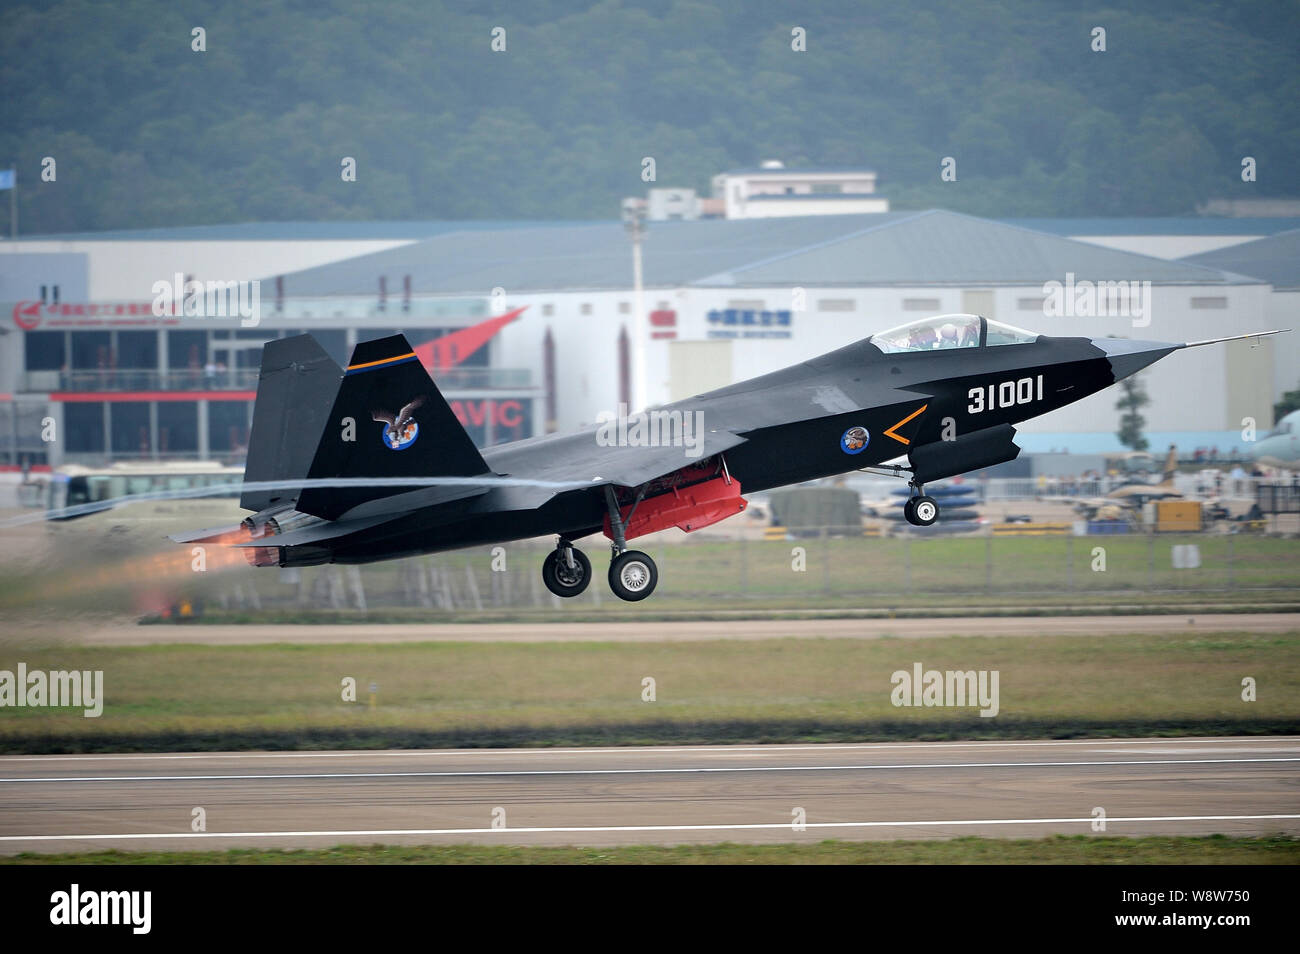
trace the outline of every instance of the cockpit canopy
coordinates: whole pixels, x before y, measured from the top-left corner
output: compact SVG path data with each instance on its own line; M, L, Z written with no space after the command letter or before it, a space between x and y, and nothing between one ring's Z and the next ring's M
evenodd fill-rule
M964 314L950 314L922 320L881 332L870 337L869 342L886 354L894 353L954 349L1029 343L1038 339L1037 334L974 315Z

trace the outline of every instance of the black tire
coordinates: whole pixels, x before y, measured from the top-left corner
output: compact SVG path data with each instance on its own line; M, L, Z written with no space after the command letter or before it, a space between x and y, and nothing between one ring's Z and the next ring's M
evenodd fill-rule
M932 525L937 521L939 514L939 506L933 497L923 495L914 499L912 509L913 521L915 525L924 527Z
M592 572L590 561L582 551L573 546L570 550L574 559L574 567L569 567L561 549L554 550L545 558L542 569L543 582L549 591L560 597L571 598L580 595L590 583Z
M912 525L918 525L914 506L916 498L910 496L905 502L903 508L903 514L906 521Z
M614 594L625 601L640 601L652 594L657 585L657 566L649 555L640 551L626 551L611 561L608 576L609 585Z

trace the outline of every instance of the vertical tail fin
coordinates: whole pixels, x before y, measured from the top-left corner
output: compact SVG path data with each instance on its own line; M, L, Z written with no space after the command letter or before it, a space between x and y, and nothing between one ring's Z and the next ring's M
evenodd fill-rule
M1171 485L1177 472L1178 464L1176 445L1171 444L1164 464L1162 475L1162 482Z
M270 341L264 346L244 477L246 482L301 479L308 472L320 440L326 417L338 388L342 370L309 334ZM243 492L239 504L246 510L259 511L291 500L299 493L294 487L283 490Z
M311 479L327 478L471 476L490 472L487 465L402 334L356 344L307 475ZM333 519L360 503L404 491L399 485L378 487L312 488L303 491L297 506L303 512Z

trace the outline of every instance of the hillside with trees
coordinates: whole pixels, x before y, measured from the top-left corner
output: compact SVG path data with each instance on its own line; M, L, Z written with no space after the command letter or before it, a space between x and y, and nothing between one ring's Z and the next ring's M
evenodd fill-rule
M1161 0L1132 8L1064 2L828 2L809 5L769 0L538 1L492 8L469 0L395 0L370 3L294 0L219 5L188 0L60 0L7 4L0 19L0 165L17 165L22 233L263 220L614 218L622 196L644 194L641 159L654 156L659 186L690 186L707 194L712 174L774 156L794 165L873 167L897 209L939 206L986 216L1188 215L1205 199L1296 195L1300 134L1300 3ZM356 158L357 180L344 183L339 168L343 156ZM939 181L944 156L957 159L957 182ZM1259 181L1241 182L1241 161L1255 157ZM55 157L57 181L41 182L41 160ZM190 49L195 26L206 31L206 51ZM1106 52L1091 49L1096 26L1106 29ZM806 30L806 51L792 50L794 27ZM491 49L495 27L504 28L505 51Z

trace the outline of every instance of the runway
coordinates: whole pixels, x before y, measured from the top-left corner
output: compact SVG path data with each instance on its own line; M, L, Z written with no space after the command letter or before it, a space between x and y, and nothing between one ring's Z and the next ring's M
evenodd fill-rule
M915 839L965 836L1012 837L1100 833L1115 835L1300 833L1300 737L1229 738L496 750L415 750L336 752L0 757L0 853L100 850L213 850L237 847L326 847L337 844L673 844L728 841L784 842L826 839ZM205 830L194 829L200 808Z
M1300 630L1300 614L1290 613L1233 614L963 617L877 619L847 618L624 621L612 622L425 624L364 624L114 625L95 627L69 638L74 644L123 646L174 643L211 645L381 643L445 641L486 642L670 642L726 639L749 640L792 638L922 638L960 635L975 636L1097 635L1101 634L1219 632L1279 633ZM42 629L33 627L30 632L15 631L24 640L39 640Z

